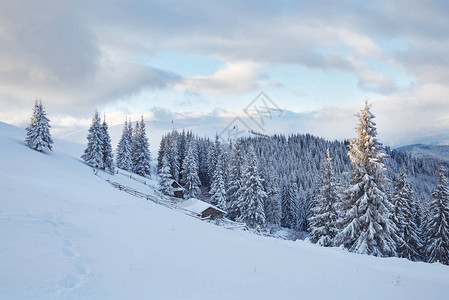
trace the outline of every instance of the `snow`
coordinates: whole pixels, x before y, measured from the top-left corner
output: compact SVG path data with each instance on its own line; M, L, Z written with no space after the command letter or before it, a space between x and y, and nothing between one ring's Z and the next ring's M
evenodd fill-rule
M30 149L23 143L26 131L0 122L0 299L211 299L375 299L446 299L449 294L449 267L439 264L416 263L397 258L379 258L350 253L338 248L324 248L302 241L295 242L259 236L249 232L229 230L188 216L120 191L92 172L80 159L84 146L55 138L53 153L41 153ZM125 180L126 176L120 174L109 176L117 181Z

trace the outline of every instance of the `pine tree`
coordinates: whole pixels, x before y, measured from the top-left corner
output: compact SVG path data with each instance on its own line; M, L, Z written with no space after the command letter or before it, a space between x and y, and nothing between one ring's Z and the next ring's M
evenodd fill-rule
M259 229L265 225L264 202L266 198L266 193L263 188L262 178L261 178L258 170L256 156L253 147L251 146L248 151L245 168L243 172L243 182L239 194L239 201L238 203L240 215L237 220L241 222L245 222L249 227Z
M151 174L151 170L150 163L151 159L148 140L146 136L145 128L145 124L142 115L141 121L136 123L133 136L132 159L132 171L137 174L141 176L146 176Z
M159 146L157 158L157 172L159 173L162 167L162 160L166 150L167 144L167 135L163 135L165 136L162 136Z
M353 169L350 174L350 185L344 194L342 206L344 210L343 227L337 238L337 245L342 245L350 251L377 256L396 256L396 248L395 241L401 239L396 235L397 228L389 218L392 208L385 191L386 179L384 175L385 168L381 160L385 156L377 139L377 130L373 121L374 116L370 111L370 106L367 101L364 108L357 115L359 122L356 128L358 138L350 140L349 149L349 155Z
M415 215L416 210L411 183L407 179L405 169L402 167L399 177L395 183L395 190L392 199L393 208L394 208L392 216L393 221L398 229L398 234L401 238L399 245L397 245L397 253L399 257L407 258L407 259L415 261L419 260L421 256L420 251L422 244L420 240L418 229L418 224L416 224Z
M114 172L114 163L110 136L108 130L108 126L106 122L106 118L104 117L101 129L102 131L102 137L103 147L102 145L103 153L103 168L108 171L112 173Z
M282 215L282 211L281 198L279 188L279 180L275 170L274 165L270 158L268 165L268 171L269 177L267 180L266 186L267 198L265 202L265 210L266 222L278 228L281 224Z
M314 201L312 211L313 215L309 219L309 225L311 229L310 234L310 239L313 243L317 243L323 246L332 246L335 238L338 232L336 225L337 223L337 208L340 200L338 190L338 186L333 169L332 160L328 148L327 153L327 160L323 163L318 183L319 188L319 192Z
M314 199L315 197L313 190L306 191L302 189L298 189L298 207L297 214L298 212L297 223L296 228L301 231L309 231L309 224L308 220L311 216L312 202L310 199Z
M427 224L424 219L425 219L426 211L424 207L426 206L426 200L422 198L418 197L415 200L415 207L413 219L416 226L415 230L418 237L419 245L419 249L418 247L417 251L419 254L418 261L425 261L425 229Z
M131 171L132 161L132 124L126 120L123 128L122 135L119 141L116 151L116 163L117 167L127 171Z
M439 183L432 194L433 200L430 204L429 211L429 218L427 226L426 235L427 242L426 245L426 258L429 263L438 262L449 265L449 189L447 177L445 175L446 170L441 163L440 165L438 174L439 178Z
M298 187L295 179L290 176L282 183L281 192L281 197L282 215L281 224L283 227L295 229L298 227Z
M167 140L167 144L165 148L166 154L167 152L167 157L169 162L171 175L174 180L179 181L180 166L179 159L178 148L177 139L175 135L172 135L172 138L169 140Z
M208 148L207 165L207 176L206 185L210 187L215 170L220 152L221 147L218 135L216 135L215 139L215 143L211 143L209 149Z
M46 117L46 113L41 101L36 100L33 113L30 124L26 129L27 132L25 141L30 148L39 151L46 149L52 151L52 147L53 141L51 137L49 129L51 128L50 123L49 125L50 120Z
M195 140L190 140L187 146L187 152L185 158L183 162L181 174L182 176L182 183L185 190L184 194L184 198L188 199L189 198L198 198L200 195L200 180L198 176L198 155L196 149Z
M167 153L166 152L163 156L162 161L162 165L159 173L160 177L159 183L160 189L161 192L166 195L173 196L173 192L171 186L172 180L170 170L170 166Z
M103 131L102 129L101 120L97 111L96 110L92 119L91 125L88 131L89 133L87 137L88 142L87 147L84 152L81 158L90 166L94 168L104 169L103 144L102 135Z
M231 157L229 175L227 190L227 217L233 220L235 220L240 214L238 203L239 203L239 192L241 191L242 181L243 181L242 176L244 160L244 157L241 140L237 140L235 144L232 146L231 153Z
M223 210L226 210L226 196L225 179L226 173L225 175L226 169L226 153L223 150L218 157L217 162L211 184L211 189L209 193L211 196L210 200L212 204Z

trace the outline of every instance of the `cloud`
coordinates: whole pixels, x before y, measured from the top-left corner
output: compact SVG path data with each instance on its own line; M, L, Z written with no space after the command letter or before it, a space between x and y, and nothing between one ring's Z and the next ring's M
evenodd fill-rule
M380 140L383 144L394 147L418 143L430 143L437 144L449 140L449 118L446 113L449 109L449 104L445 97L449 92L449 88L444 85L433 85L417 86L414 89L370 100L378 130ZM308 133L330 140L343 140L355 136L355 128L357 120L355 115L363 106L363 102L355 105L346 105L324 108L308 112L299 113L283 109L282 115L273 114L271 118L265 117L263 124L263 132L267 134L283 133L281 134ZM175 111L162 107L152 107L143 115L146 121L159 121L170 125L171 120L184 124L191 124L218 129L224 128L238 117L244 121L246 125L256 131L261 131L259 119L257 124L246 115L243 109L216 109L212 112L196 111ZM53 119L53 129L58 136L68 132L87 127L89 120L66 117ZM142 114L126 114L120 111L106 114L109 125L121 125L126 117L137 121Z
M0 1L0 119L18 123L28 120L33 101L37 97L43 98L47 108L63 124L73 124L63 118L68 116L79 119L90 115L94 107L117 102L126 103L126 99L147 90L185 90L182 110L188 110L193 104L208 101L207 94L232 96L270 86L282 87L283 83L264 74L264 66L288 65L326 71L335 70L352 74L358 79L355 88L388 96L373 101L379 112L379 122L383 115L393 118L380 122L395 127L391 132L404 132L404 141L411 140L411 134L422 135L439 132L446 128L446 118L440 115L447 107L444 102L449 80L449 60L446 51L449 46L448 2L443 0L430 1L377 1L368 3L346 0L261 2L256 0L219 2L202 0L188 2L177 0L161 1L142 1L110 0L107 6L97 1ZM190 75L184 78L173 71L144 65L137 59L164 51L207 57L226 63L226 67L211 74L200 76ZM322 128L319 134L338 136L337 128L318 123L331 124L326 120L332 120L342 128L347 128L346 116L352 108L326 108L298 119L310 132ZM409 90L394 71L402 72L418 81ZM400 113L406 117L393 117L393 107L399 103L404 107ZM157 110L154 117L166 118L171 115ZM393 40L401 42L400 50L390 46ZM404 123L412 127L414 132L406 132ZM391 135L387 141L403 137ZM420 117L416 122L410 122L415 115Z
M395 94L370 100L377 125L380 141L386 145L394 147L417 143L440 143L449 139L449 118L447 114L449 110L449 103L446 97L449 93L449 87L442 85L430 84L423 86L417 86L410 90L395 93ZM264 131L269 134L281 133L285 134L296 133L310 133L331 140L335 139L342 140L356 135L354 129L357 121L355 114L363 107L363 103L355 105L347 105L323 108L315 111L300 113L284 110L281 116L265 119ZM222 109L198 116L197 112L178 114L174 117L179 121L190 121L195 120L196 123L206 125L225 126L235 118L239 117L245 120L250 127L254 127L254 130L260 131L260 128L249 119L241 109L227 110Z
M360 16L357 6L349 1L340 1L341 5L332 4L325 8L320 4L315 5L292 3L273 4L250 1L243 3L231 1L224 5L215 2L197 1L187 4L181 1L171 1L167 4L136 1L133 6L126 5L121 1L113 1L106 14L103 7L97 7L94 2L87 4L96 33L106 42L118 47L148 54L163 49L174 49L192 54L217 58L231 65L243 61L261 65L266 64L292 64L297 66L330 70L340 70L352 73L359 77L359 88L373 90L382 93L391 93L396 87L390 76L371 67L366 63L366 59L375 59L388 64L391 57L375 42L372 36L359 28L365 21L366 15ZM192 85L214 93L222 90L228 94L229 88L223 87L221 79L194 77L185 80L184 85ZM381 15L386 8L381 6L370 12L376 16ZM350 9L338 9L340 5ZM243 14L246 18L235 18Z
M228 94L252 91L260 87L259 83L257 81L261 76L255 64L244 62L236 62L227 65L226 67L208 76L196 76L184 78L183 80L175 85L176 89L191 91L199 91L214 94Z
M373 110L378 116L379 131L384 139L393 145L401 145L413 143L439 143L448 138L449 126L449 117L446 115L449 110L449 103L446 96L449 92L449 87L444 85L434 84L427 84L417 86L412 89L386 97L382 97L373 101Z
M3 1L0 5L0 93L2 97L0 104L0 119L11 120L11 114L16 119L23 119L24 109L28 111L36 97L42 98L48 109L55 113L70 113L74 115L85 115L86 111L92 111L94 107L130 96L144 89L157 89L166 88L182 77L166 71L142 65L132 61L132 55L119 48L111 47L97 36L88 15L64 1L46 1L39 3L32 1L25 1L21 4Z

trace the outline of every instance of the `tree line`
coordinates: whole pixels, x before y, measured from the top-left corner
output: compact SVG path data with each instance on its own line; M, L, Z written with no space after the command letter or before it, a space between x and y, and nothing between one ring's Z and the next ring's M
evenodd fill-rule
M121 137L117 146L115 164L114 163L110 137L108 131L108 126L104 118L102 123L98 113L99 112L95 112L91 124L87 138L88 142L87 146L82 157L87 164L94 168L102 169L113 173L115 166L121 169L135 173L141 176L147 176L151 174L151 156L149 148L149 142L146 134L145 123L143 117L133 126L131 121L126 120Z

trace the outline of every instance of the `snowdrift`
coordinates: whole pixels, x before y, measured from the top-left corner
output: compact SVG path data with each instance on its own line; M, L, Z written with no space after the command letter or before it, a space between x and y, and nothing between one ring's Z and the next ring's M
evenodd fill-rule
M0 299L282 299L447 299L449 294L449 267L438 264L415 263L399 258L378 258L348 253L338 248L324 248L302 241L295 242L258 236L247 232L227 230L119 191L98 176L79 159L84 147L78 144L56 139L53 153L39 153L24 146L24 130L0 122Z

